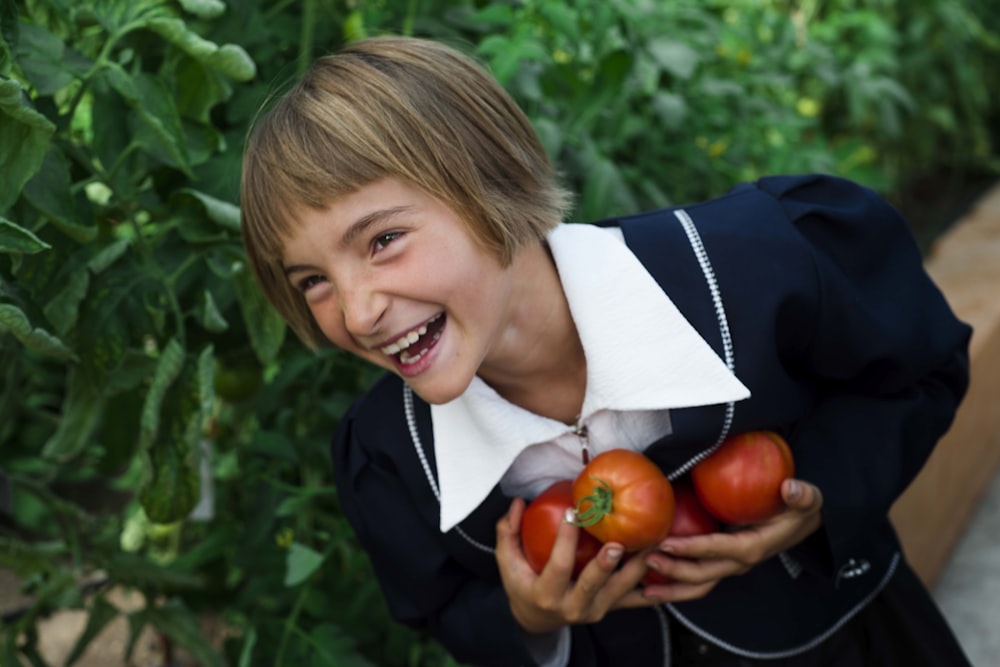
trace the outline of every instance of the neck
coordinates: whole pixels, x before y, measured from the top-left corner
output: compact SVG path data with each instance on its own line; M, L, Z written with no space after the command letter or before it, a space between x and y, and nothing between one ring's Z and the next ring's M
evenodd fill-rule
M576 328L554 263L546 246L540 244L523 249L515 255L513 270L518 278L512 293L511 308L506 325L478 372L479 376L507 400L535 413L572 424L580 413L586 386L586 362L582 345Z

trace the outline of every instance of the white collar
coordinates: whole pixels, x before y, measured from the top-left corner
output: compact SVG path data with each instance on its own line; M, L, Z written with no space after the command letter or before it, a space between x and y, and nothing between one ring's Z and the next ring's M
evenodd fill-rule
M623 242L608 230L587 224L561 224L549 234L548 241L587 359L587 382L581 420L601 409L624 410L668 409L725 403L746 398L751 394L694 329ZM441 508L440 529L445 532L463 520L484 500L516 458L527 446L552 439L573 429L560 421L539 416L507 401L477 376L461 396L443 405L431 405Z

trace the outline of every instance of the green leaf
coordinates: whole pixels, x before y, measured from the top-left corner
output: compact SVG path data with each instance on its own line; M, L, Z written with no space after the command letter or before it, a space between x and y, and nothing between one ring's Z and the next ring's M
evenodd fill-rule
M61 153L54 148L47 152L39 170L25 185L24 194L34 207L43 212L61 232L81 243L88 243L94 240L99 232L95 225L85 224L81 221L91 222L90 204L84 199L74 200L72 194L69 162Z
M97 595L88 609L86 626L74 645L72 650L65 660L64 667L71 667L80 659L91 642L101 633L108 623L119 615L119 610L105 599L104 595Z
M216 18L225 13L226 9L225 3L220 0L180 0L180 4L184 11L188 12L203 19L211 19Z
M90 281L90 275L87 270L76 272L73 278L66 282L63 288L44 308L44 314L60 336L65 336L77 321L80 305L87 293Z
M161 0L104 0L100 2L80 3L80 9L92 12L93 19L100 23L108 32L120 37L130 31L146 27L149 22L159 17L170 16L171 12L167 5Z
M126 252L130 246L132 241L128 238L122 238L111 243L100 250L88 261L87 268L96 275L101 273L110 266Z
M93 134L91 148L98 161L108 173L108 186L123 197L129 197L138 182L146 172L145 168L138 173L130 173L129 164L137 161L137 154L131 145L132 137L127 120L132 114L133 103L126 100L116 86L112 84L112 79L117 77L123 80L120 85L129 85L122 82L131 80L124 76L119 67L107 67L100 70L94 77L91 89L92 98L91 123Z
M145 448L151 445L156 437L160 424L160 412L167 390L181 372L184 366L185 352L181 345L175 339L171 339L160 353L159 361L144 403L140 425L140 447Z
M183 367L162 403L161 415L152 414L144 408L142 430L145 435L148 419L158 417L162 422L156 433L156 440L148 449L148 463L151 477L139 494L139 500L150 519L157 523L171 523L185 518L196 506L200 497L200 444L207 418L215 401L213 388L214 358L211 346L207 346L196 359L182 359Z
M82 452L90 442L92 435L99 424L103 410L104 397L99 389L91 384L85 373L75 368L70 368L67 393L56 431L44 446L42 454L45 458L61 462L72 460Z
M140 490L138 497L143 509L152 521L158 523L174 523L187 517L197 504L200 496L200 480L197 462L187 443L182 440L174 441L170 438L163 437L148 450L149 481ZM186 415L174 415L171 420L179 424Z
M79 335L77 346L82 363L82 367L92 382L99 385L108 383L113 378L124 358L128 349L130 337L130 327L135 327L138 322L129 322L124 314L114 309L121 306L122 298L120 294L109 293L107 288L91 289L90 297L82 302L77 331Z
M51 245L41 240L32 232L0 216L0 252L11 254L32 254L50 249Z
M0 79L0 172L3 176L0 180L0 212L6 210L18 197L24 185L41 166L51 137L56 128L49 120L32 108L19 83L12 79Z
M339 626L332 623L321 623L312 628L309 639L309 643L312 649L309 662L309 667L377 667L358 651L356 639Z
M210 291L206 289L203 294L204 300L200 319L203 327L208 331L215 333L220 333L227 330L230 326L222 314L219 310Z
M171 197L172 208L180 219L179 231L184 240L190 243L212 243L232 237L238 237L240 233L240 210L237 206L190 188L184 188Z
M314 572L318 570L325 560L325 556L309 547L298 543L292 543L288 549L286 561L286 572L284 580L285 585L290 587L298 585L310 577Z
M252 347L258 359L265 366L275 359L284 341L286 326L282 318L269 304L259 286L244 263L234 273L234 285Z
M190 30L182 19L161 17L151 20L147 23L147 27L160 35L165 39L196 59L204 60L211 56L219 48L217 44L200 36L196 33Z
M14 632L4 632L2 652L0 655L3 659L0 663L7 667L23 667L24 665L19 656L19 652L17 646L18 638L18 633Z
M241 232L241 213L239 207L229 202L214 197L191 188L182 188L176 192L172 199L174 203L189 202L196 202L209 220L219 227L237 234Z
M163 80L146 74L141 74L134 79L140 97L137 108L139 125L136 139L149 153L164 162L179 169L193 180L187 148L186 136L171 92L166 86Z
M21 309L11 304L0 304L0 333L8 332L14 335L24 346L41 354L60 361L75 359L75 354L57 337L43 329L34 327Z
M46 573L56 568L61 561L66 558L68 550L64 542L44 542L28 543L0 535L0 566L13 571L22 578L28 578L40 573Z
M666 37L660 37L649 42L648 47L650 55L661 67L676 77L683 80L691 78L700 60L699 53L686 43Z
M216 399L214 386L215 358L214 350L212 345L207 345L198 356L196 368L197 387L199 400L199 418L197 424L199 438L207 422L208 416L212 413Z
M182 123L172 94L161 79L145 73L132 76L117 64L108 64L104 72L105 79L122 97L135 112L136 130L135 141L153 156L170 165L178 168L192 178Z
M207 64L229 77L237 81L244 82L253 79L256 75L257 69L255 63L249 54L240 46L236 44L224 44L209 58Z
M237 667L252 667L253 663L253 651L257 642L257 632L255 626L250 626L244 634L243 642L238 661Z
M18 63L38 94L45 96L52 95L86 74L91 65L91 61L72 49L68 49L63 41L38 24L24 23L21 30L21 41L18 48Z
M678 129L682 127L688 111L687 102L683 96L665 91L658 91L653 95L651 106L657 118L668 129Z
M199 590L205 588L205 580L200 576L182 571L173 566L157 564L142 556L127 552L119 551L112 555L110 559L102 563L109 575L115 582L123 585L144 588L150 587L157 588L168 588L176 590Z
M18 11L15 0L0 0L0 75L6 75L10 70L10 66L13 60L13 53L17 48L19 42L20 26Z
M181 601L174 599L159 607L148 607L139 613L145 616L148 622L190 654L196 663L203 667L224 667L224 663L220 655L202 633L199 628L197 615L185 607Z
M148 27L192 57L237 80L244 81L251 79L256 73L256 68L252 59L242 47L232 44L228 44L221 47L212 41L203 38L189 29L183 20L175 18L157 18L149 22Z

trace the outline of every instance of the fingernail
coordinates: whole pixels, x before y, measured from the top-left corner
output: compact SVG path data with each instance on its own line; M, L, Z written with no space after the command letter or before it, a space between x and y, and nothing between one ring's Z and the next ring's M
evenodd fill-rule
M564 517L564 521L568 523L574 523L576 520L576 514L574 509L570 507L565 510Z
M802 493L801 484L794 480L790 480L788 487L788 495L790 500L797 500Z
M617 561L622 556L623 550L618 547L609 547L606 552L609 559L613 561Z

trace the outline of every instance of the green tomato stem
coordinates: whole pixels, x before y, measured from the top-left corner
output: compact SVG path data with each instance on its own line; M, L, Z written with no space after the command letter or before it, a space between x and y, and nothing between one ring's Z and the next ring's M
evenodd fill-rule
M611 513L613 508L613 491L608 483L592 476L590 477L598 483L594 488L593 494L580 499L576 506L576 512L577 520L570 523L579 527L586 527L594 525L603 519L606 515ZM581 507L589 502L591 506L582 512Z

